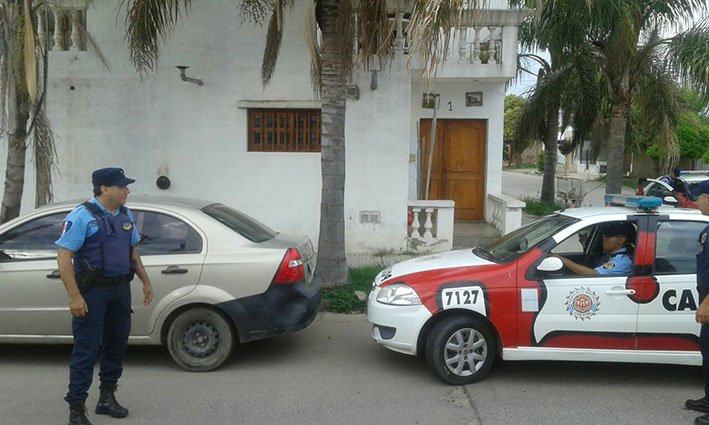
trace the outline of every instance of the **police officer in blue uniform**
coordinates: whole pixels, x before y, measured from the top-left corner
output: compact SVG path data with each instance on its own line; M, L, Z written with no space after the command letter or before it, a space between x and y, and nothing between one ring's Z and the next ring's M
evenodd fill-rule
M659 180L665 183L674 189L676 189L675 184L681 173L681 168L678 166L674 166L668 175L662 176Z
M634 240L635 229L631 223L626 222L605 223L601 229L602 243L604 254L596 262L593 268L584 266L564 257L559 256L564 266L576 274L581 275L593 275L616 276L630 275L632 268L632 259L627 249Z
M695 317L697 322L701 324L699 343L702 359L705 387L704 389L705 393L704 397L694 400L687 400L685 406L690 409L706 413L709 413L709 299L706 294L709 294L709 239L707 235L709 234L709 225L699 234L699 251L696 257L697 279L697 288L699 296L699 305ZM705 215L709 215L709 181L703 181L693 193L695 197L698 209ZM695 424L702 425L709 425L709 414L695 418Z
M126 177L121 168L103 168L93 172L92 177L94 197L74 209L64 220L62 236L57 240L59 272L68 294L72 320L74 346L70 360L70 377L69 390L65 398L70 406L69 425L92 425L86 416L85 401L92 382L94 366L100 351L100 397L94 412L120 418L128 416L128 411L115 400L116 385L122 373L122 363L130 331L131 309L130 281L136 274L143 283L144 305L152 301L152 287L141 261L137 247L140 237L135 227L133 215L124 205L130 192L127 186L135 181Z

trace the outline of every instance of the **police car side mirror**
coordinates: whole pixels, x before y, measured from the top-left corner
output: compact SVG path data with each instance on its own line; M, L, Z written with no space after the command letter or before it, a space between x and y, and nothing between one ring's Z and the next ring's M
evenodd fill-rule
M663 202L666 204L671 205L678 205L679 203L677 199L676 199L672 196L666 196L663 198Z
M541 272L554 272L559 271L563 268L563 264L560 258L554 257L547 257L537 266L537 270Z

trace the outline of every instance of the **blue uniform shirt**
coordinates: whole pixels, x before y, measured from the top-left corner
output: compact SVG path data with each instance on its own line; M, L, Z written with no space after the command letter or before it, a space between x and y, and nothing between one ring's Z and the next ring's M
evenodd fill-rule
M94 217L86 207L80 205L68 214L63 223L63 231L61 236L55 243L57 246L65 248L74 252L78 251L82 246L86 238L93 235L98 232L98 225ZM126 208L128 216L133 224L133 228L131 236L131 246L137 245L140 241L140 237L136 229L132 212ZM96 205L105 213L110 214L97 199L93 197L88 201ZM119 215L119 209L116 209L114 216Z
M607 276L620 275L629 275L632 268L632 260L628 254L626 248L622 248L614 253L605 255L599 260L598 265L595 269L601 275Z
M709 288L709 239L707 236L709 233L709 225L700 233L699 240L699 251L696 256L697 280L697 288Z

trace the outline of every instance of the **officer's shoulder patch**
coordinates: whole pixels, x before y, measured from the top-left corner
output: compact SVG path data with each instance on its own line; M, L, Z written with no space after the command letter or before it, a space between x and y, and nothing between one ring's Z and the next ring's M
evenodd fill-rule
M63 235L71 229L72 225L72 221L67 220L63 222L62 229L62 235Z
M611 261L609 261L603 265L603 268L606 269L611 270L609 269L614 269L616 265L615 262Z
M98 226L98 224L96 220L94 220L90 222L89 225L94 226Z
M122 228L126 231L128 231L132 230L133 227L131 222L126 222L122 224Z
M707 237L707 232L703 232L701 235L700 243L703 245L706 241Z

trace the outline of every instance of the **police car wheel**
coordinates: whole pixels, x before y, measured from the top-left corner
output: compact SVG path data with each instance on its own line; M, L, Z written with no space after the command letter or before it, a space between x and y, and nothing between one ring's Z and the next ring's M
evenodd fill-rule
M231 327L224 317L217 312L206 308L194 308L183 312L172 322L168 330L167 343L168 351L175 362L181 367L190 371L208 371L216 369L231 355L235 345L235 339Z
M432 328L426 343L426 360L431 370L446 383L453 385L463 385L477 382L487 374L494 360L496 351L496 343L492 333L485 323L476 318L461 316L441 321Z

